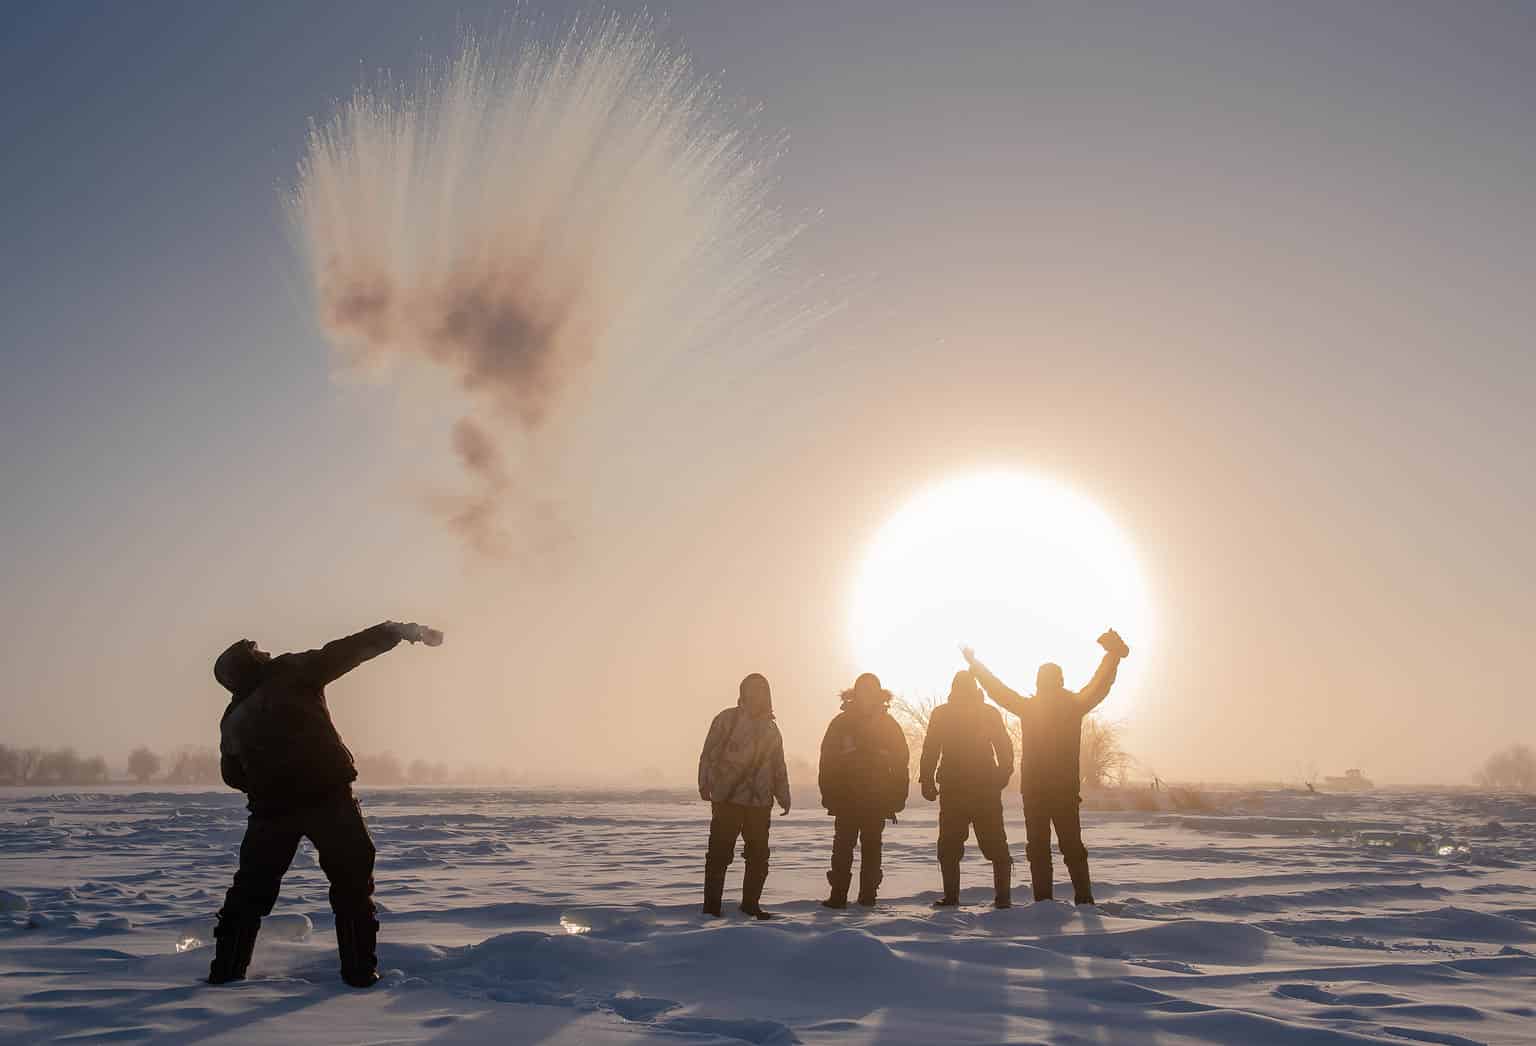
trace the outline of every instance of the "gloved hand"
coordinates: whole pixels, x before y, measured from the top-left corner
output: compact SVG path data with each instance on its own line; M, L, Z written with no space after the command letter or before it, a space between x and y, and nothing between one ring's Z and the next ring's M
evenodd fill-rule
M931 802L938 799L938 791L936 787L932 782L925 781L920 784L921 789L921 793L924 799Z
M414 643L421 643L434 647L441 645L444 637L442 632L416 623L389 622L396 634L403 640Z
M1109 629L1098 638L1098 644L1108 652L1122 659L1129 655L1129 647L1115 630Z
M787 816L790 812L791 806L790 801L786 800L780 803L781 809L781 816Z
M961 652L965 661L970 667L975 668L978 663L973 647L968 646L961 646Z
M712 801L710 789L705 788L699 788L699 794L702 801Z

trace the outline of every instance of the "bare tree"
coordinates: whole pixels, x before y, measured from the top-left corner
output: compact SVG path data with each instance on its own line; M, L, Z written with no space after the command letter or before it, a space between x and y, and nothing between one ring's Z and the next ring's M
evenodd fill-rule
M1527 745L1517 744L1494 754L1488 759L1478 777L1479 783L1486 788L1496 790L1521 791L1536 791L1536 753Z
M148 748L141 746L133 751L129 756L127 766L129 774L140 784L146 783L160 772L162 765L162 760L157 754Z
M219 755L217 751L206 748L186 747L178 752L165 779L168 784L218 784L222 780L219 768Z

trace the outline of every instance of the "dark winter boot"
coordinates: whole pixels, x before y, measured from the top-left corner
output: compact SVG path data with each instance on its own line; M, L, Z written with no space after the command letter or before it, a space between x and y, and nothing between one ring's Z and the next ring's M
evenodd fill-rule
M1086 861L1067 863L1068 869L1074 889L1074 904L1079 905L1094 905L1089 867Z
M357 988L367 988L378 982L380 978L377 968L376 946L379 923L372 915L353 915L345 917L337 916L336 928L342 980L350 986Z
M1011 879L1012 863L1007 861L993 862L994 883L995 893L994 908L1003 909L1011 908Z
M831 890L829 897L821 905L829 909L840 910L847 907L851 876L839 876L832 872L828 872L827 877Z
M1049 861L1042 865L1031 860L1031 877L1033 900L1038 901L1053 900L1053 874Z
M959 903L960 866L958 861L940 863L943 888L943 896L933 903L933 907L937 908L948 907L957 907Z
M760 868L749 868L745 875L742 892L742 899L739 907L740 911L760 920L766 920L774 918L773 914L763 909L760 902L768 872L766 867Z
M717 871L706 870L702 914L707 916L718 917L722 916L722 900L725 881L725 871Z
M244 980L252 956L260 922L228 923L221 921L214 931L216 946L208 977L208 984L219 985Z
M857 904L867 908L876 906L877 901L878 888L881 878L878 874L872 875L865 875L861 869L860 886L857 898Z

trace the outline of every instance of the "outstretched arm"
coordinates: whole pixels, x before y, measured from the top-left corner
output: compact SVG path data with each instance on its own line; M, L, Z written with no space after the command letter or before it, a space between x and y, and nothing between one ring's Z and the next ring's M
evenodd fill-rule
M1082 704L1085 712L1093 709L1106 698L1116 678L1120 661L1129 654L1129 648L1115 631L1109 630L1099 638L1100 645L1104 647L1106 652L1090 682L1079 692L1079 700Z
M1026 713L1028 699L1005 685L981 662L976 658L972 649L966 646L962 651L973 674L981 684L987 695L994 703L1011 713L1023 717Z
M441 633L414 623L384 622L352 635L330 642L318 650L304 653L305 670L322 686L334 681L365 662L390 650L402 640L438 645L442 640Z

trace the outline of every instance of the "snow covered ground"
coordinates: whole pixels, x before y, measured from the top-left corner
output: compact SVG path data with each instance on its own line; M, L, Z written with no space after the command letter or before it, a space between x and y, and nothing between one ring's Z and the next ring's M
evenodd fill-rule
M1221 814L1087 812L1086 831L1102 904L1094 911L1054 902L993 912L987 870L973 850L965 864L964 910L935 914L934 809L921 801L887 833L887 877L879 910L820 910L831 821L813 809L775 820L767 903L787 917L771 924L696 915L707 808L682 796L405 790L362 793L378 848L384 983L366 993L338 982L324 881L306 844L259 942L249 982L220 989L204 985L211 920L232 872L244 817L238 795L162 791L48 795L0 791L0 1039L6 1042L347 1043L973 1043L1536 1043L1536 801L1451 794L1224 794ZM1013 796L1010 835L1022 859L1022 830ZM1428 847L1423 853L1361 843L1365 840Z

